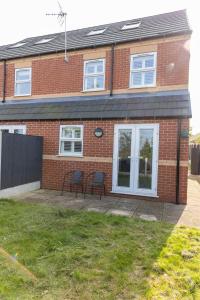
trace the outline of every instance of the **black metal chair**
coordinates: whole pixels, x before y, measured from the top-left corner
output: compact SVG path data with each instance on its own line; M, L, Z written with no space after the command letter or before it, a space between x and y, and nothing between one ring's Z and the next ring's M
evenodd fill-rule
M100 188L102 191L102 188L105 196L105 180L106 174L103 172L97 171L93 171L95 172L92 172L87 176L86 181L84 196L84 199L87 191L88 187L91 188L91 194L93 194L94 188ZM101 199L102 193L100 193L100 201Z
M66 173L65 174L63 179L63 183L62 188L61 195L63 195L64 188L66 184L68 184L70 189L70 193L72 191L72 187L74 186L76 187L76 191L75 196L77 196L77 187L81 187L82 194L84 191L84 172L79 170L73 170Z

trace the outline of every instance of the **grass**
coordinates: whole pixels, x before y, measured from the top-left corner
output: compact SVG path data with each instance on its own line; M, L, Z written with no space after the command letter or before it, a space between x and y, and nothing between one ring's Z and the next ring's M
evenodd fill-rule
M175 228L169 224L158 222L146 222L138 219L116 216L110 216L93 212L62 210L45 205L20 203L5 199L0 201L0 246L13 256L39 279L35 283L19 268L0 254L0 299L68 299L94 300L103 299L114 300L127 299L175 299L196 300L200 299L200 230L196 229L183 227Z

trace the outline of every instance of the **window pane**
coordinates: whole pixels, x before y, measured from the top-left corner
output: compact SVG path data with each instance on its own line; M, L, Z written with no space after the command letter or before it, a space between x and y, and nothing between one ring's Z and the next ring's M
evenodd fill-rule
M61 144L61 152L63 153L68 152L72 152L72 142L70 141L62 141Z
M155 67L154 66L154 55L150 55L146 57L145 58L145 68Z
M82 142L77 142L79 141L75 142L74 143L74 152L77 153L81 153L82 151Z
M152 187L152 166L153 146L153 129L140 129L140 134L139 163L139 172L138 187L140 188L147 189L151 189Z
M140 57L136 58L133 58L132 68L134 69L138 69L142 68L142 58Z
M87 90L96 88L95 87L95 77L86 77L85 80L85 89Z
M74 131L74 138L81 138L81 128L75 128Z
M104 86L104 76L98 76L96 80L96 88L103 88Z
M23 83L16 83L16 87L15 94L18 95L29 95L31 90L31 86L30 82L25 82Z
M142 72L133 72L131 76L132 80L131 81L133 86L138 86L142 85Z
M85 70L86 74L91 74L95 73L96 63L97 62L88 62L87 64L86 62L86 66Z
M99 61L101 62L97 62L97 68L96 72L98 73L102 73L103 71L103 61Z
M131 146L131 140L132 130L130 129L120 129L119 132L119 143L118 162L118 186L129 187L130 185L130 166Z
M23 129L14 129L14 133L17 134L23 134Z
M30 70L17 70L16 73L16 80L29 80L30 78Z
M144 84L147 85L152 85L154 82L154 71L147 71L146 73L145 71L144 78Z
M72 138L72 128L69 128L65 127L67 128L62 128L62 137L67 138Z

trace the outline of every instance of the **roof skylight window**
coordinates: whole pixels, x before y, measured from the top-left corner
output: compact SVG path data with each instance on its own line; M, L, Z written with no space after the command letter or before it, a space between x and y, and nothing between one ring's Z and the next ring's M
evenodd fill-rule
M22 46L26 44L26 42L19 42L15 44L10 46L10 48L17 48Z
M106 28L103 29L93 30L92 30L88 33L86 34L89 36L97 35L101 34L105 32Z
M52 40L54 38L44 38L36 42L34 43L36 44L43 44L48 42Z
M141 22L136 22L138 23L127 24L122 27L121 30L126 30L138 28L141 24Z

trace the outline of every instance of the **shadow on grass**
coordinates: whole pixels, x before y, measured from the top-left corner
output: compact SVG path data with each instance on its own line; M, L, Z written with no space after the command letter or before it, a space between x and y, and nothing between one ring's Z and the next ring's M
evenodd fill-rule
M12 204L9 200L0 210L0 237L4 248L10 253L17 253L18 260L36 275L38 279L38 284L34 285L17 270L13 269L11 266L0 269L0 295L8 299L16 298L25 299L111 299L177 299L192 295L196 292L195 288L198 283L198 276L193 274L196 262L196 253L185 262L181 254L185 248L189 253L191 242L194 250L200 238L200 232L182 228L175 230L173 225L159 222L149 222L138 219L108 215L92 212L75 211L63 209L58 209L43 205L19 203Z

